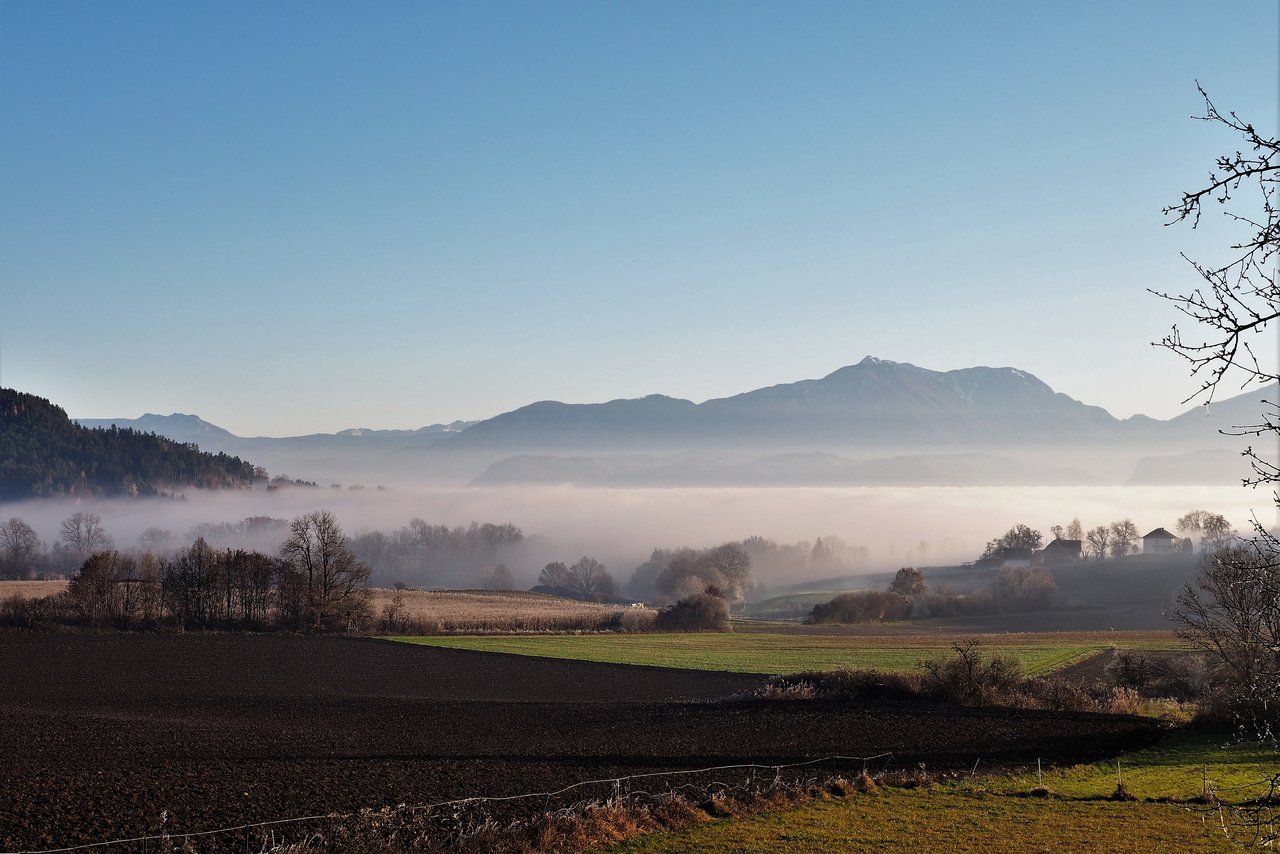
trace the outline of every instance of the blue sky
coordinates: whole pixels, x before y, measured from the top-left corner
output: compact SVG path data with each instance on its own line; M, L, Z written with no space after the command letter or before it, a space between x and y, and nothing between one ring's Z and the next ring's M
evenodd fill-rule
M486 417L538 399L592 401L660 392L697 400L828 373L868 354L938 369L1010 364L1116 414L1174 415L1194 386L1174 356L1151 347L1176 317L1144 288L1189 288L1196 280L1177 253L1210 258L1230 236L1214 220L1198 233L1162 227L1161 208L1204 179L1215 155L1234 148L1235 139L1188 117L1199 110L1196 78L1220 104L1276 132L1278 3L927 3L107 3L6 0L0 4L0 383L49 397L79 418L191 411L243 435L279 435Z

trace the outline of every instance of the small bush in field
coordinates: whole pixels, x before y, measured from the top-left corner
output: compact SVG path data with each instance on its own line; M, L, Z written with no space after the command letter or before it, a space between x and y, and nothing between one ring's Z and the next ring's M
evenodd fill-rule
M725 599L710 592L702 592L693 594L658 612L655 623L657 630L682 632L699 631L731 631L729 605Z
M1129 650L1117 650L1105 669L1105 673L1116 685L1127 688L1143 689L1157 677L1157 666L1150 655L1139 651Z
M976 705L990 704L1011 693L1022 682L1022 665L1017 659L1002 655L987 655L977 641L954 644L955 655L949 658L938 658L920 663L930 688L939 695L954 702Z
M1029 682L1029 696L1036 706L1055 711L1090 712L1101 710L1098 698L1083 686L1060 679L1051 678Z

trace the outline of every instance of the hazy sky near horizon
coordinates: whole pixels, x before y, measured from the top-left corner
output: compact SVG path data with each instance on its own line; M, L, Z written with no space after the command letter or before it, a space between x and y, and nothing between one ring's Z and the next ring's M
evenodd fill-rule
M830 373L869 354L941 370L981 365L1021 367L1064 393L1123 415L1173 416L1195 386L1175 356L1152 347L1177 316L1145 289L1188 290L1198 282L1178 252L1214 259L1231 236L1215 218L1199 231L1162 227L1161 208L1204 181L1216 155L1236 149L1231 134L1188 118L1201 110L1197 78L1220 106L1276 133L1280 7L1276 2L882 3L599 3L63 2L7 0L0 4L0 384L48 397L79 418L190 411L241 435L279 435L484 418L542 398L586 402L661 393L698 400Z

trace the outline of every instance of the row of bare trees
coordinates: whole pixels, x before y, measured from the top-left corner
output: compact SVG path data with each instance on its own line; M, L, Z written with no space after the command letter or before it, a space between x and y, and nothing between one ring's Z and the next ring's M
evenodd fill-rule
M140 628L170 625L180 628L212 627L319 631L358 627L369 618L369 567L357 560L336 518L326 510L295 517L276 556L243 549L215 549L202 538L169 556L145 552L138 556L106 548L90 554L71 580L63 601L32 605L44 618L67 618L98 627Z

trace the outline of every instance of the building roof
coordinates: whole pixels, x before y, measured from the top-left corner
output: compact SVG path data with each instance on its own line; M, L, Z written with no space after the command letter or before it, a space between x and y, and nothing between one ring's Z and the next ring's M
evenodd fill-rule
M1045 547L1044 551L1059 551L1078 552L1082 550L1082 540L1056 538Z
M1180 540L1181 538L1169 532L1162 527L1160 527L1143 536L1143 540L1155 538L1176 540Z

